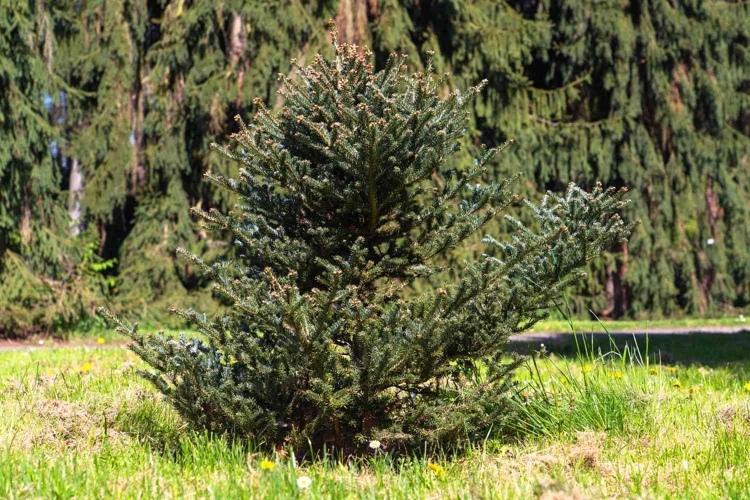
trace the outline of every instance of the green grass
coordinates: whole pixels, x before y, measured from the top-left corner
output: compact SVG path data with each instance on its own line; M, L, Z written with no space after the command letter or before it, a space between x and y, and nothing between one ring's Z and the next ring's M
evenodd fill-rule
M611 331L629 331L633 330L652 331L662 328L676 329L681 328L690 328L714 326L724 326L733 327L746 326L750 331L750 319L741 320L739 316L716 318L695 318L652 320L603 320L602 323ZM549 319L536 324L530 331L542 333L555 332L572 332L568 320L560 319ZM583 332L602 332L602 326L597 320L574 320L576 331Z
M165 498L169 497L254 498L473 498L680 497L747 498L750 487L750 391L744 385L750 382L750 336L737 335L684 340L652 340L648 348L596 346L580 356L571 347L536 356L518 375L522 388L517 399L519 439L478 443L461 456L449 458L435 453L425 458L393 459L383 450L345 464L324 460L300 464L282 453L259 452L251 446L189 431L154 391L134 373L135 355L120 347L68 348L0 353L0 498ZM300 491L296 480L303 475L312 479L309 488ZM263 458L276 464L272 470L259 469ZM439 465L436 473L428 463Z
M733 327L746 326L750 331L750 318L741 319L739 315L716 318L694 318L651 320L603 320L602 323L611 331L649 330L653 331L662 328L689 328L715 326L724 326ZM63 340L69 343L88 343L100 337L108 341L121 341L125 339L112 328L104 326L99 326L86 331L75 331L61 332L51 335L37 335L26 341L34 343L43 340L48 341ZM571 332L570 326L567 320L553 318L537 323L529 331L534 333ZM574 320L576 331L583 332L602 332L602 326L597 320ZM161 328L155 326L141 325L140 331L155 332ZM176 335L185 330L165 329L166 334Z

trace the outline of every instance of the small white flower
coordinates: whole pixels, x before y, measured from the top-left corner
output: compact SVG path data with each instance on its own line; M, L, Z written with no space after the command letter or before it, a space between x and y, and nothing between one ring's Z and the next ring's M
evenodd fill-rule
M741 322L745 322L745 318L743 314L740 314L739 317L739 321Z
M44 346L44 340L39 340L38 343L38 345L42 346L43 344Z
M712 246L715 242L714 238L709 238L707 241L707 245L711 246L711 244Z
M300 489L304 489L310 486L312 482L312 480L307 476L300 476L297 480L297 485Z
M682 460L682 469L686 471L689 469L689 462L686 460Z
M372 440L371 442L370 440L369 447L372 449L379 449L381 445L381 442L377 440Z

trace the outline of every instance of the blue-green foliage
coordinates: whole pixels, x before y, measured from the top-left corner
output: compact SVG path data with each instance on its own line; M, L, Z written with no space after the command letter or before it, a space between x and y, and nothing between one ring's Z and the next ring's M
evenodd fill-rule
M335 59L316 57L308 67L293 61L296 76L284 78L284 107L277 114L262 106L249 124L241 120L232 147L218 149L241 166L238 180L210 173L207 178L238 196L240 202L229 212L195 209L209 232L229 235L240 258L210 265L186 251L181 252L211 279L214 291L232 302L230 311L210 318L191 309L173 311L193 323L204 339L144 334L108 313L133 340L132 349L153 368L145 374L192 425L301 449L333 443L338 450L352 450L375 437L395 447L482 437L491 426L500 429L510 413L506 404L510 373L517 363L503 364L499 359L507 337L536 323L567 285L582 278L585 263L628 237L631 229L618 216L625 192L598 188L589 194L572 185L563 198L551 195L538 207L531 206L540 228L536 234L515 220L516 233L506 245L488 239L495 255L462 265L459 279L423 294L404 296L404 287L436 274L435 257L462 243L518 198L507 189L512 180L485 183L486 165L499 150L483 148L473 165L454 172L445 167L467 130L469 107L482 85L441 97L442 79L436 79L429 65L424 73L407 74L404 57L392 55L382 71L374 72L369 52L337 41L334 34Z

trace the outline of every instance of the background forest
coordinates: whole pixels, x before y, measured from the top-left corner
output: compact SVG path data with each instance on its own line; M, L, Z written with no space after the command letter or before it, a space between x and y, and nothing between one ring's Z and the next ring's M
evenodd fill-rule
M588 189L598 181L611 186L630 186L632 202L624 216L642 220L628 243L594 265L571 301L575 313L585 316L589 308L605 317L649 318L730 314L749 306L750 297L750 3L719 0L522 0L502 2L487 0L321 0L317 1L111 0L0 0L0 335L43 329L83 328L94 324L94 306L104 303L116 311L155 322L175 302L207 311L220 306L198 271L174 254L179 245L211 262L227 243L210 238L190 217L190 206L230 209L234 200L201 178L205 171L233 175L236 166L208 148L236 130L233 115L250 116L257 96L272 110L282 107L277 74L290 72L290 57L304 62L327 50L326 21L334 17L342 41L372 46L376 67L382 67L391 52L406 53L413 68L420 69L431 52L438 73L449 72L449 87L465 89L485 78L490 82L473 106L471 138L456 161L468 165L482 143L515 142L491 164L492 175L500 179L522 171L524 179L512 189L535 201L547 190L563 191L571 180ZM445 259L466 258L466 249Z

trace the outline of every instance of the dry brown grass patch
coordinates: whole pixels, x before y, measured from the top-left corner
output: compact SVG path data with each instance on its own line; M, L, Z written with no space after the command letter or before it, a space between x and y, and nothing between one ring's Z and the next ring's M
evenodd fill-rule
M128 437L124 434L111 428L115 414L111 412L103 414L93 414L83 405L56 399L42 399L34 402L28 409L27 422L24 429L18 433L13 443L13 449L27 451L31 449L45 446L62 447L66 449L84 446L90 451L97 451L105 441L111 444L122 441Z

